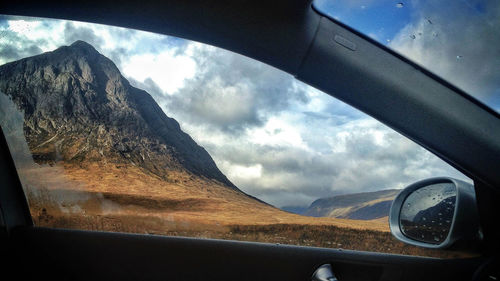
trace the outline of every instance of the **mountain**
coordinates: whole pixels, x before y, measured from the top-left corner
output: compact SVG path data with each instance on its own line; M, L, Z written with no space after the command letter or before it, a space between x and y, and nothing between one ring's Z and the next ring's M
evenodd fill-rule
M455 209L456 196L450 196L437 203L419 211L412 217L410 213L405 217L402 216L401 226L404 234L417 240L426 241L432 241L432 243L440 243L446 239L452 223Z
M423 209L416 213L413 219L414 222L421 224L425 224L427 220L431 220L435 219L437 224L441 220L445 223L450 223L453 219L455 208L456 196L451 196L444 199L435 205L431 206L426 209ZM428 222L429 225L432 222Z
M302 214L307 216L320 217L345 218L359 220L372 220L382 218L389 215L389 210L393 200L400 190L393 189L387 190L341 195L325 198L321 198L313 202Z
M252 235L251 230L264 229L268 235L267 241L278 241L274 231L293 232L294 239L304 240L302 233L314 229L323 234L327 228L367 230L388 231L387 223L343 219L306 217L279 210L241 191L219 170L209 154L181 129L177 121L167 116L148 93L132 86L120 73L114 63L83 41L78 41L69 46L64 46L50 52L9 63L0 66L0 124L6 138L25 192L34 223L38 226L79 229L238 239L260 239L261 235Z
M197 144L190 136L182 131L177 121L167 116L148 93L132 86L121 74L113 62L98 52L89 43L78 41L69 46L61 47L53 51L0 66L0 91L7 95L24 114L24 134L34 160L40 164L61 161L72 163L107 162L136 165L155 175L168 180L171 171L184 171L194 176L216 181L232 189L238 190L217 167L215 163L205 149Z
M288 212L301 215L302 214L308 209L308 206L282 206L280 209Z

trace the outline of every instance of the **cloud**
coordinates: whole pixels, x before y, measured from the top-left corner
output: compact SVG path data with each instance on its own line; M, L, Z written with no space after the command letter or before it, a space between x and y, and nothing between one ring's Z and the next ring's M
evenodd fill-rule
M160 87L160 86L155 83L152 79L148 77L143 82L139 81L132 77L129 77L128 80L132 86L144 90L149 93L160 106L164 105L164 104L168 99L168 97Z
M498 79L500 60L500 2L493 0L489 1L458 1L451 4L444 2L427 1L413 3L414 19L411 23L402 28L392 41L389 46L441 76L465 91L485 102L491 106L499 106L497 97L500 91L500 80Z
M70 44L78 40L82 40L92 45L97 49L102 49L104 42L102 38L97 36L91 28L87 27L78 27L74 25L74 24L70 22L66 22L64 28L64 40L66 44Z
M112 59L133 85L149 92L169 116L178 120L183 130L190 134L196 142L205 147L224 174L242 190L276 206L293 205L307 205L318 198L337 194L403 187L417 180L434 176L465 177L427 151L366 115L335 99L296 80L292 76L267 65L228 51L172 37L114 27L77 22L27 19L30 29L22 29L21 18L0 18L0 33L7 35L1 39L0 62L13 60L70 44L76 40L90 41L102 54ZM410 51L419 50L401 36L400 44ZM17 33L9 29L12 22L19 29ZM408 30L418 26L416 21Z
M183 128L213 156L219 168L242 190L276 206L297 205L306 206L318 198L348 193L371 191L392 188L401 188L416 181L426 178L440 176L450 176L467 180L463 175L429 152L384 125L361 113L355 114L359 117L339 122L334 121L340 112L328 112L340 102L324 94L318 97L325 104L315 114L285 111L270 118L262 126L250 128L236 134L212 127L181 121Z
M22 49L21 50L12 45L7 44L3 44L0 48L0 59L1 57L0 63L4 62L17 60L23 58L39 54L43 52L36 44L30 44L26 47Z
M41 25L37 22L24 20L20 20L16 17L0 16L0 64L39 54L43 52L42 47L48 43L44 38L36 37L29 38L22 35L23 32L28 32L32 33L34 29L36 29Z
M168 105L169 110L189 122L196 122L201 123L228 131L239 132L248 127L263 125L269 116L286 109L295 103L306 103L308 98L303 87L299 86L292 76L269 66L243 56L217 48L199 44L195 44L192 48L191 58L195 61L197 67L195 74L184 82L185 86L172 96Z
M122 71L124 75L131 77L140 81L144 81L147 79L154 81L166 94L170 94L174 93L184 86L184 81L193 77L196 70L196 62L189 56L185 54L178 54L176 48L169 48L156 53L149 53L132 55L123 66Z

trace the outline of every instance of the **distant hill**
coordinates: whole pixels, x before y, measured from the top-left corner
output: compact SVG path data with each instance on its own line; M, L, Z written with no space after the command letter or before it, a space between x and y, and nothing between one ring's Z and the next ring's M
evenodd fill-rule
M382 218L388 216L391 204L393 200L400 190L393 189L387 190L341 195L325 198L321 198L313 202L302 214L308 216L319 217L346 218L360 220L370 220Z
M303 214L306 210L307 212L308 207L306 206L284 206L279 209L292 213L297 214Z

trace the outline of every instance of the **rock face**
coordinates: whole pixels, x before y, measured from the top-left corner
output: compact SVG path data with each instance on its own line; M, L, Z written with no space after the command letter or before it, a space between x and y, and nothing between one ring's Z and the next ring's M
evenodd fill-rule
M376 219L388 216L392 201L399 192L400 190L393 189L391 190L384 190L372 192L359 193L335 196L327 198L321 198L313 202L306 211L302 213L303 215L317 217L330 217L363 220L369 220Z
M205 149L197 144L190 136L182 131L177 121L167 116L148 93L132 86L121 74L113 62L99 53L89 43L78 41L69 46L65 46L51 52L13 62L0 66L0 91L9 97L24 114L24 135L34 159L37 163L48 163L64 160L65 162L82 163L89 161L100 161L133 164L161 177L167 177L170 171L186 171L190 174L219 182L233 189L237 189L221 172Z

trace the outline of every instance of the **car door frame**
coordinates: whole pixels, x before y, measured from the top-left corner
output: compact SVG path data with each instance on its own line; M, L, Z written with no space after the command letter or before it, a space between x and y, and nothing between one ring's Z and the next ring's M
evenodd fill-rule
M214 4L201 1L144 1L140 3L126 0L118 7L111 1L102 1L91 8L86 1L78 0L71 2L50 1L31 3L21 1L2 3L0 13L70 19L118 25L188 38L232 50L267 63L281 69L374 117L425 147L473 179L478 190L480 213L486 240L497 248L498 241L491 223L487 218L496 202L490 198L498 198L498 185L500 177L492 172L499 169L500 143L495 142L500 133L498 114L435 75L342 24L317 13L308 1L278 1L273 6L263 1ZM419 280L423 279L456 280L470 280L476 268L488 258L487 250L478 258L448 260L388 254L259 243L115 233L50 229L33 226L27 203L11 156L2 133L0 182L3 188L0 203L4 227L12 261L8 269L26 277L54 279L115 279L136 280L142 276L146 279L204 280L208 277L220 279L266 280L277 279L300 280L309 279L316 267L329 262L341 280L356 280L364 277L370 280ZM333 41L335 35L341 36L356 46L356 53ZM455 136L458 144L450 148L443 143L443 137ZM350 83L349 90L342 82L347 77L356 77L356 83ZM475 148L464 156L460 152L465 143ZM412 86L417 84L429 94L422 95ZM16 270L21 263L37 270ZM427 121L424 127L421 121L422 116ZM158 12L173 9L164 15ZM233 21L232 30L226 26ZM278 33L283 27L287 32ZM447 104L445 110L440 104Z

